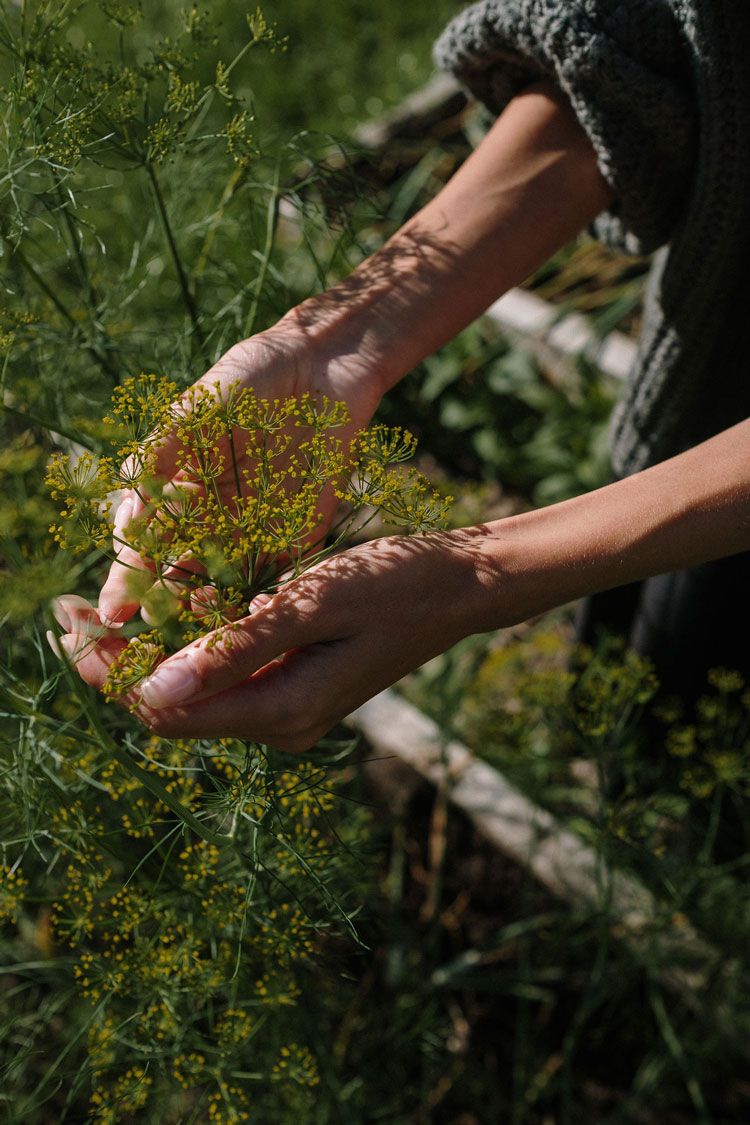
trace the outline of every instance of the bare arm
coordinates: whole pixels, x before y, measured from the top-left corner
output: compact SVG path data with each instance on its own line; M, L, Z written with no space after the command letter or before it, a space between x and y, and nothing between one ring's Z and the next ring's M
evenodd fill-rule
M504 624L503 616L509 611L500 588L506 579L521 589L533 613L603 590L661 573L693 566L750 549L750 420L746 420L682 454L607 487L540 510L488 524L480 552L487 585L497 599L496 614L487 626ZM523 608L520 604L511 616L523 618Z
M612 193L598 169L592 147L563 96L546 81L514 99L480 145L437 196L345 281L295 308L279 326L302 333L312 348L348 359L354 354L367 379L377 385L381 394L483 312L497 297L525 278L612 201Z
M545 509L473 528L415 538L386 538L349 550L289 584L231 633L230 644L197 642L165 662L143 687L142 719L153 729L166 737L235 736L262 740L293 751L308 748L341 717L410 670L471 633L512 624L577 597L677 567L688 566L750 548L750 420L677 457L618 483ZM77 665L85 679L98 687L123 642L111 635ZM72 652L83 640L72 634L66 644Z
M489 306L493 299L521 280L608 204L611 194L596 165L593 149L569 106L551 83L542 83L517 98L495 124L484 141L433 201L342 283L296 307L272 328L232 347L199 382L248 385L270 399L310 393L348 403L353 430L367 425L384 393L426 355L438 348ZM138 610L128 583L130 571L148 564L125 547L112 567L100 595L99 608L106 622L123 622ZM330 502L321 506L321 532L334 515ZM167 462L159 467L167 477L172 470Z
M513 623L587 593L750 548L750 424L748 420L664 464L594 492L538 511L476 527L418 538L387 538L346 551L288 585L232 630L230 647L198 641L164 663L143 687L142 719L164 736L241 735L292 750L307 748L339 718L408 671L470 633ZM513 102L477 152L440 195L347 281L293 311L264 336L292 360L296 386L348 399L357 418L364 419L384 390L525 275L607 204L610 197L589 145L561 97L541 87ZM111 634L78 663L82 676L97 686L123 642ZM76 649L78 628L73 622L67 648Z

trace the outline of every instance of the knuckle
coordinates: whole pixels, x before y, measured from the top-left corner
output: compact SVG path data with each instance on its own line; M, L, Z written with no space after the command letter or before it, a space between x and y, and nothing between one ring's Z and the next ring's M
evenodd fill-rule
M230 630L225 641L220 646L222 666L236 678L243 678L248 672L248 666L252 663L255 645L253 640L247 632Z
M190 665L202 682L203 690L209 692L223 689L245 679L254 669L253 661L256 648L255 640L241 628L228 627L225 632L215 635L206 642L202 641L191 652Z

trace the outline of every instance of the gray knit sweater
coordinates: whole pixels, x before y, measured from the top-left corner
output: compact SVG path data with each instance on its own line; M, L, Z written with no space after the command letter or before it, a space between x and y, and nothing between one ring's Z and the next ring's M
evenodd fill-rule
M565 92L596 150L601 171L616 193L616 205L596 221L593 231L610 245L632 252L656 252L647 292L644 321L635 367L612 423L613 469L624 476L683 450L750 415L750 350L746 328L750 317L750 0L483 0L463 10L448 26L434 48L437 64L452 71L496 115L526 84L551 76Z

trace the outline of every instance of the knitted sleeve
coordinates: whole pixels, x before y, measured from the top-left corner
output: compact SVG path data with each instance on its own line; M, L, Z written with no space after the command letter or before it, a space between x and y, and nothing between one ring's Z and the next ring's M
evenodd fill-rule
M696 169L696 113L692 90L690 56L676 10L686 5L682 0L514 0L483 0L466 8L450 23L434 46L437 65L452 72L494 114L499 114L506 104L528 84L549 76L563 89L595 149L602 174L615 192L617 202L594 224L594 233L606 243L632 253L646 253L669 241L681 215Z

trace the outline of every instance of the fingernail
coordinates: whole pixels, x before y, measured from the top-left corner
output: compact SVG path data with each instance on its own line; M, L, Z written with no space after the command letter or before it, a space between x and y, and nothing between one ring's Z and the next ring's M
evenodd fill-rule
M127 613L125 607L117 607L111 611L111 616L105 612L100 604L97 611L100 620L103 625L110 629L119 629L124 625L127 617Z
M77 595L71 594L65 594L53 599L51 606L54 617L63 630L67 633L73 631L73 615L83 614L90 615L93 608L87 600Z
M113 529L116 534L121 531L129 521L132 514L133 506L133 495L126 495L124 499L119 504L115 512Z
M62 599L54 599L51 606L53 615L60 627L67 632L71 627L70 617L65 608ZM49 635L55 635L48 631L47 636L49 640Z
M172 706L187 700L201 689L201 679L191 666L188 656L177 660L160 665L153 674L140 685L141 695L146 704L156 709Z
M53 653L58 659L62 659L64 653L70 661L75 662L77 655L77 638L70 634L57 637L50 629L46 633L46 638Z
M109 629L121 629L125 623L124 621L117 621L111 619L100 610L98 611L100 620L105 627Z
M125 528L130 521L133 509L133 496L126 496L119 505L115 513L113 527L113 547L116 558L120 555L125 546L127 545L123 538L123 532Z
M60 645L69 659L75 663L80 657L82 653L82 649L78 636L71 634L60 636L59 641Z

